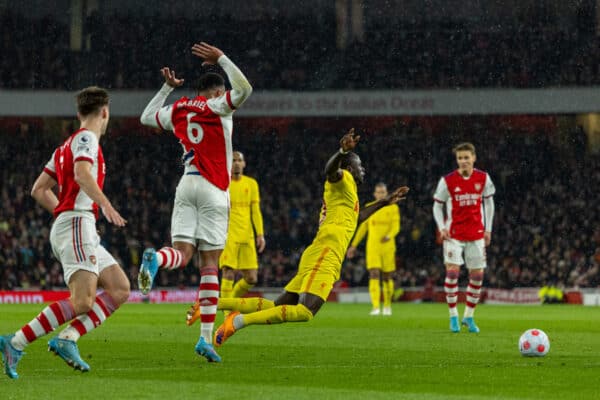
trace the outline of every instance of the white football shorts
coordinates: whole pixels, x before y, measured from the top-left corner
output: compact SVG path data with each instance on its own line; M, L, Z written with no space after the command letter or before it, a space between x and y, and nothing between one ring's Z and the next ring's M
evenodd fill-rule
M459 265L459 266L465 264L467 269L481 269L486 268L486 252L484 239L481 239L473 241L461 241L454 239L448 239L443 241L444 264L448 264L449 263Z
M200 175L183 175L177 187L176 192L171 224L172 242L184 242L192 244L200 251L224 249L227 235L229 212L229 193L218 188Z
M116 260L100 243L100 238L96 230L96 221L92 212L84 211L67 211L60 213L52 226L50 234L50 239L52 250L55 256L62 265L65 283L69 283L71 277L77 270L86 270L98 275L106 268L117 264Z

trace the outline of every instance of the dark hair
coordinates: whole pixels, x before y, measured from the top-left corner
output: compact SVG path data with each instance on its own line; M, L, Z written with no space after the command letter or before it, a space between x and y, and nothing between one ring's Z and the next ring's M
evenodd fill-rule
M355 160L359 159L359 157L356 153L352 152L348 152L348 153L341 157L340 164L340 168L342 169L346 169L350 166L352 165L352 161Z
M386 184L382 182L378 182L375 186L375 188L382 187L387 190L387 186Z
M204 74L196 81L195 88L197 92L202 92L220 87L224 87L225 83L223 78L220 74L209 72Z
M98 112L101 108L109 103L109 96L106 90L96 86L90 86L79 91L76 96L77 108L78 113L82 116L86 116Z
M469 151L473 154L476 154L475 147L472 143L468 142L464 142L457 145L453 148L453 153L455 154L459 151Z

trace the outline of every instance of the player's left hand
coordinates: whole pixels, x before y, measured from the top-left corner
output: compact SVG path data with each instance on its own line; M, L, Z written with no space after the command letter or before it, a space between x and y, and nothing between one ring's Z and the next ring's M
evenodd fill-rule
M192 47L192 54L201 58L205 60L202 65L212 65L217 64L219 58L224 55L223 51L216 47L210 45L204 42L200 42L200 44L194 44Z
M484 243L487 248L491 242L491 232L486 232L488 231L484 232Z
M180 79L176 78L175 71L170 69L169 67L164 67L161 69L161 73L165 79L165 83L167 83L170 87L175 88L183 85L184 81L184 79Z
M390 241L390 237L388 236L383 236L385 237L381 238L381 243L385 243L389 241Z
M403 186L398 188L391 193L386 196L385 201L389 204L394 204L406 198L406 194L408 193L410 189L406 186Z
M264 251L266 245L266 241L263 235L258 235L256 238L256 244L257 250L260 254L261 253Z

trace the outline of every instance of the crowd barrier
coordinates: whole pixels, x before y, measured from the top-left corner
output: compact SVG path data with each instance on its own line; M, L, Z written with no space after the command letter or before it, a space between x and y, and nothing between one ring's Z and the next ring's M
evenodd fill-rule
M483 291L480 302L488 304L541 304L538 295L539 288L498 289L490 288ZM52 302L68 298L70 293L66 290L30 290L0 291L0 304L31 304ZM197 290L191 288L179 289L169 288L153 290L147 297L137 290L132 291L129 299L129 303L193 303L197 297ZM445 302L445 294L442 288L418 288L405 289L396 301L413 302ZM564 298L564 303L596 306L600 306L600 289L565 289ZM328 301L344 303L370 303L370 298L367 288L335 288ZM273 299L282 291L278 288L256 288L246 296L261 296ZM459 302L465 302L465 294L463 290L459 294Z

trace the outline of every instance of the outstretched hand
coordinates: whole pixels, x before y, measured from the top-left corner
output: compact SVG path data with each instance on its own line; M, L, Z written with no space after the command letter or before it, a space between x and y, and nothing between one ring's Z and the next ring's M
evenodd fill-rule
M204 42L200 42L200 44L194 44L192 47L192 54L201 58L205 60L202 65L212 65L217 64L219 58L224 55L223 51L216 47L210 45Z
M347 152L353 150L357 145L360 139L360 135L356 135L353 127L348 133L344 135L340 141L340 146L342 150L342 151Z
M407 186L403 186L398 188L391 193L386 196L385 201L389 204L393 204L405 199L407 194L410 190Z
M175 73L175 71L170 69L169 67L164 67L161 69L161 73L165 79L165 83L171 87L174 88L178 87L183 85L184 81L184 79L180 79L176 78Z

